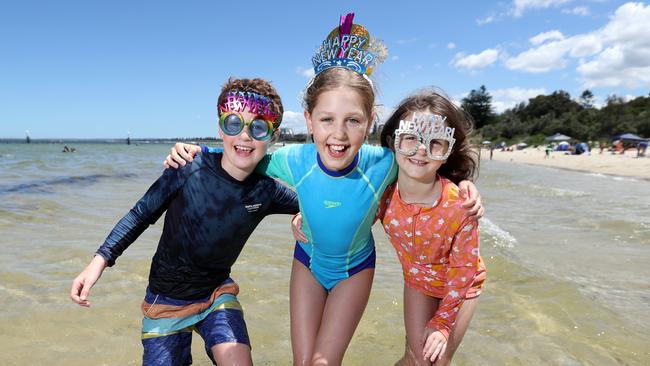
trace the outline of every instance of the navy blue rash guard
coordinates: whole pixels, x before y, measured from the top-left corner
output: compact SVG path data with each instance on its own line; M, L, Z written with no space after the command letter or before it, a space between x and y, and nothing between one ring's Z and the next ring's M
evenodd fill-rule
M293 214L299 211L296 193L271 178L253 173L243 181L239 181L230 176L221 166L222 153L197 155L193 162L179 169L167 169L130 211L117 224L97 252L112 266L125 249L166 211L163 231L155 254L152 261L149 277L149 288L154 293L182 300L192 300L209 296L221 283L229 277L231 268L249 237L262 219L269 214Z

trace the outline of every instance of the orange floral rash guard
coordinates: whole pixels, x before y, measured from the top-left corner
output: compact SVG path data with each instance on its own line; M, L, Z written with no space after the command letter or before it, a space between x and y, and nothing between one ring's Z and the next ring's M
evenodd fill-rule
M465 200L459 196L459 188L452 182L439 176L442 184L441 196L432 207L424 207L414 204L407 204L401 199L397 185L388 188L383 197L378 215L402 265L405 285L429 296L441 299L439 306L433 317L426 326L440 331L447 339L454 323L459 310L465 299L478 296L486 276L486 270L479 253L479 244L478 223L463 216L467 210L460 206Z

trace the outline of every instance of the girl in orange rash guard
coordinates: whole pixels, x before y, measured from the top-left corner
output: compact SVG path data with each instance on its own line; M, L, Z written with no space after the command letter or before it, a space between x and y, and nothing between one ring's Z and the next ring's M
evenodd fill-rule
M475 311L476 303L486 276L485 267L479 253L478 221L466 217L467 210L460 205L463 201L456 183L474 176L477 169L477 160L467 138L471 130L471 119L439 91L425 90L404 100L388 120L381 133L382 145L394 149L399 168L397 184L386 189L378 215L402 265L404 278L404 315L407 341L404 355L396 365L448 365L461 341Z

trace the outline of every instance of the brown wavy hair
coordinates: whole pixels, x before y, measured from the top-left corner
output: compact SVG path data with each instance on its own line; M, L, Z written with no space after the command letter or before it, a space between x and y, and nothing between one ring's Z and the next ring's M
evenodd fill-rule
M451 101L442 90L435 88L428 88L404 99L399 105L383 126L380 137L381 145L394 151L395 130L399 127L400 120L405 118L409 113L418 112L427 112L445 116L447 125L455 129L454 137L456 141L447 160L438 170L438 174L457 184L466 179L473 180L477 178L479 165L477 151L470 145L469 136L473 130L473 122L470 115Z
M304 109L311 114L321 93L341 87L348 87L358 92L363 101L363 108L369 123L372 123L375 97L375 92L370 82L360 74L347 68L339 67L335 67L326 70L318 74L306 90L304 94Z
M270 82L260 78L249 79L243 78L241 79L230 77L222 87L218 99L217 105L221 105L226 101L227 93L232 91L251 92L265 96L271 100L273 111L278 114L278 118L274 125L276 129L280 126L282 119L284 110L280 96Z

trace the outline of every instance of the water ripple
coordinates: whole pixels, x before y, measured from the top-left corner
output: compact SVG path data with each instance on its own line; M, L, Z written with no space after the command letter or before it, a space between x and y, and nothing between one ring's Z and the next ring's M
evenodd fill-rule
M83 176L66 176L43 180L39 180L11 185L0 186L0 195L12 193L51 193L50 187L60 185L71 185L71 184L87 186L98 182L99 180L107 178L131 178L137 176L132 173L125 173L123 174L112 175L102 174L94 174Z

